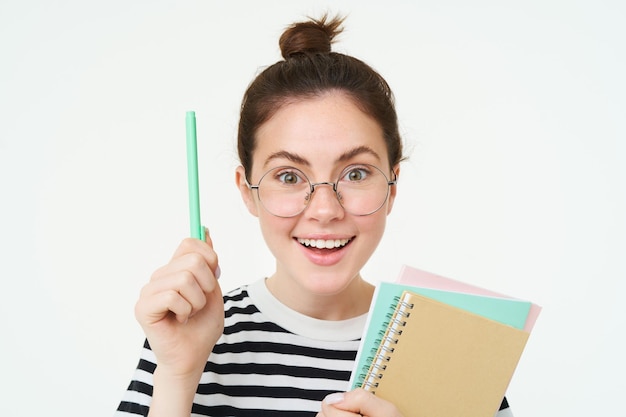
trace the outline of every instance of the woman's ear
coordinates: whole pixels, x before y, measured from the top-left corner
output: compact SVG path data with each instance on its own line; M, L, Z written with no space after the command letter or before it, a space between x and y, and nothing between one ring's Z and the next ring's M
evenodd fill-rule
M246 175L245 170L241 165L236 170L235 176L236 184L240 192L242 199L248 210L252 215L258 217L258 208L254 197L253 192L248 186L245 175Z
M390 214L393 207L393 206L397 192L397 183L394 185L390 186L387 209L387 214ZM393 168L394 175L395 173L394 179L397 181L399 177L400 173L400 167L401 166L397 165Z

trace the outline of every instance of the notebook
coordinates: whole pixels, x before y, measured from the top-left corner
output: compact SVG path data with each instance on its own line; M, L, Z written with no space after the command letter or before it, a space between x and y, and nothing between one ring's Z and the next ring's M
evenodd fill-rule
M391 318L362 387L395 404L403 415L415 417L493 417L499 408L529 335L526 331L409 291L404 291Z
M501 298L477 294L470 294L419 287L398 283L380 282L376 288L363 334L350 381L350 389L361 387L375 355L396 306L403 292L408 290L463 309L520 329L524 327L531 303L519 300Z
M484 295L503 298L513 299L515 298L486 289L439 275L426 271L405 265L403 265L400 273L395 282L403 284L426 288L430 288L463 293ZM531 303L530 310L524 328L525 331L531 332L541 311L541 307L537 304Z

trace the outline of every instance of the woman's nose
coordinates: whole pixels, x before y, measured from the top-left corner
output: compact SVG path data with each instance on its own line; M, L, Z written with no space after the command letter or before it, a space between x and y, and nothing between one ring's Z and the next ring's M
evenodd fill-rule
M333 183L327 182L312 184L313 190L309 197L310 201L304 213L308 216L323 221L327 221L339 218L342 218L345 212L339 201L339 197L336 192Z

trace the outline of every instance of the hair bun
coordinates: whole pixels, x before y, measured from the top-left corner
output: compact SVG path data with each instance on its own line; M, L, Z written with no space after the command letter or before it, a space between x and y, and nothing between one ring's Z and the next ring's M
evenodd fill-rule
M338 16L328 20L327 14L318 19L311 19L308 21L295 23L287 28L280 38L279 44L283 58L287 59L296 55L306 53L330 53L332 44L334 39L342 30L341 25L344 19Z

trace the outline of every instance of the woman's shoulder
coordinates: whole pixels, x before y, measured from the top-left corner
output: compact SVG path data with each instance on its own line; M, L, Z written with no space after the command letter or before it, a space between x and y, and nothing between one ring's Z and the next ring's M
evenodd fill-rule
M223 298L225 310L227 312L234 309L238 310L245 309L251 306L254 306L254 302L251 298L248 290L249 286L247 284L230 290L224 293Z
M244 321L271 321L271 317L266 317L261 306L259 304L259 298L254 289L264 285L262 279L261 281L245 284L225 292L223 296L225 315L228 323L235 321L237 322Z
M247 284L228 290L223 294L224 302L231 301L238 301L243 299L249 297L248 290L248 286Z

